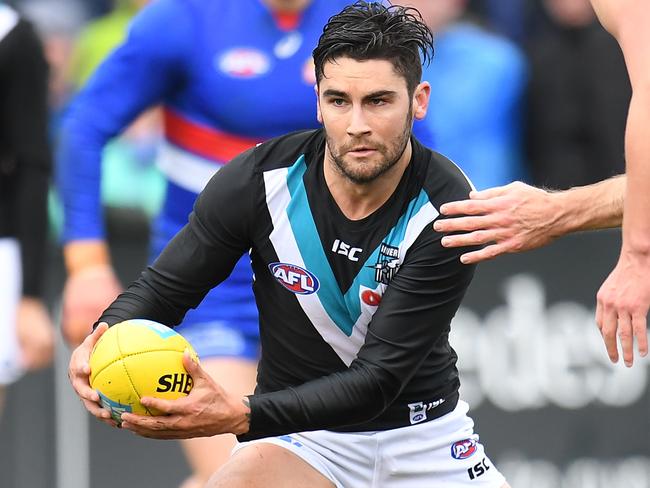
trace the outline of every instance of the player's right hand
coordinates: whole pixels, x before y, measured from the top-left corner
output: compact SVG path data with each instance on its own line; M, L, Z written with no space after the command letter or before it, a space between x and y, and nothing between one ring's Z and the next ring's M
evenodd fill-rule
M90 355L95 345L104 332L108 329L108 324L101 322L91 334L86 337L83 341L72 353L69 365L68 376L75 391L80 398L85 407L92 415L111 426L116 426L116 424L112 419L109 411L101 407L100 400L98 393L91 388L89 380L91 372L89 362Z
M79 346L91 330L91 326L103 312L115 299L121 293L122 288L110 264L99 264L83 268L70 273L65 285L63 294L62 325L63 336L72 347Z

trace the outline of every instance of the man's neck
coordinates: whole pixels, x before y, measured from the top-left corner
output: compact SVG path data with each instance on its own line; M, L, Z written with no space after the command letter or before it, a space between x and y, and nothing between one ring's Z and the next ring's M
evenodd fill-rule
M362 184L354 182L340 172L334 162L330 159L329 150L326 145L325 151L324 170L325 181L334 200L343 214L350 220L360 220L370 215L386 203L396 189L404 173L410 162L412 153L412 145L410 140L400 158L386 173L381 175L371 182Z
M266 4L269 9L277 13L299 13L303 11L309 4L313 0L262 0L263 3Z

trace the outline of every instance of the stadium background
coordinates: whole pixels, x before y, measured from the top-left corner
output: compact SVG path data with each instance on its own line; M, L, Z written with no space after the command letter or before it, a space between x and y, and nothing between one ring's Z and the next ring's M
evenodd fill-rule
M498 259L481 265L465 301L453 324L452 344L459 353L464 395L490 456L508 478L513 488L650 488L650 400L647 360L638 360L633 369L609 363L593 320L595 293L616 260L621 234L613 231L573 235L538 251ZM28 375L10 387L5 412L0 421L0 488L99 488L119 486L176 487L189 472L177 443L145 440L90 420L72 394L65 375L68 351L60 342L54 367ZM123 282L131 280L147 260L148 221L160 192L159 182L152 172L140 172L140 182L148 185L147 203L121 190L117 196L106 191L109 231L114 259ZM483 3L482 11L498 30L518 43L523 43L523 16L539 11L539 2L504 0ZM45 37L69 29L71 43L88 16L104 13L108 2L87 2L83 16L66 0L54 0L63 14L42 29ZM64 277L60 248L53 237L48 256L47 298L55 315ZM114 176L118 187L126 171L134 170L134 162L122 156L133 148L124 142L113 147L111 157L123 162ZM51 217L54 236L59 218L54 197ZM36 24L43 1L30 3Z

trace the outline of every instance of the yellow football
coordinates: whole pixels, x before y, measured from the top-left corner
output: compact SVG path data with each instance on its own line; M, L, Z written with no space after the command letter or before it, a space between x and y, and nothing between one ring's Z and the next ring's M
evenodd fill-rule
M198 361L195 351L186 339L169 327L149 320L134 319L122 322L112 326L102 335L92 351L89 364L91 369L90 382L91 387L98 392L103 407L110 411L113 419L119 423L122 412L129 412L145 415L160 415L158 411L144 407L140 402L140 398L146 396L167 399L176 399L189 393L193 385L192 379L183 366L182 359L185 350L189 350L193 358Z

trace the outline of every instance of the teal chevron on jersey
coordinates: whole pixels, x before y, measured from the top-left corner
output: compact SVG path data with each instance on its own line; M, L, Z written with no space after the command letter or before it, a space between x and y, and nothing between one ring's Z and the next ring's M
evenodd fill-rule
M351 320L346 305L335 277L330 267L322 246L314 245L315 242L321 242L309 204L304 184L303 177L306 170L305 155L301 155L287 173L287 185L291 198L287 211L292 231L306 268L317 277L321 284L317 294L321 303L332 320L347 336L351 335L355 320Z

